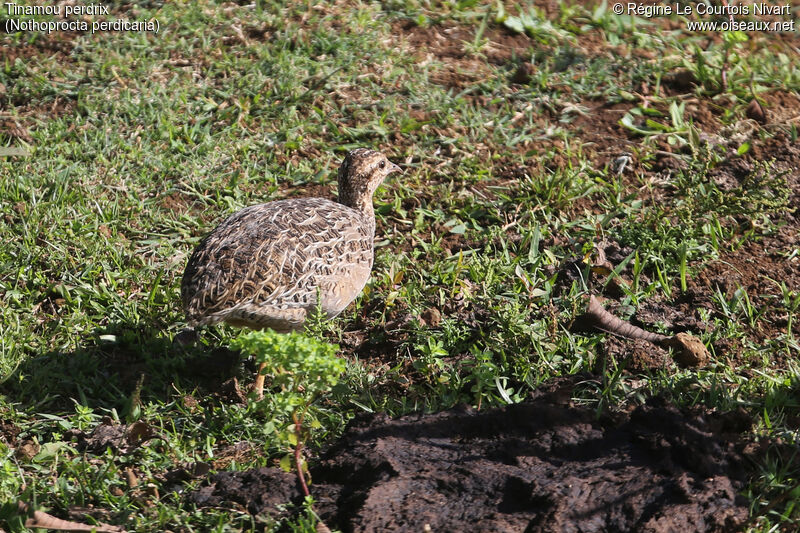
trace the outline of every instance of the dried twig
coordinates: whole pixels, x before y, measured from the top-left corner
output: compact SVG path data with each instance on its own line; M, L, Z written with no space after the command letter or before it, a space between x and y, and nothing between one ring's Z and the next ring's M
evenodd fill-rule
M644 340L665 348L673 348L676 362L684 366L702 366L708 363L710 356L703 343L697 338L685 333L679 333L673 336L667 336L647 331L634 325L624 321L607 311L592 294L588 302L586 317L592 321L595 328L627 338Z

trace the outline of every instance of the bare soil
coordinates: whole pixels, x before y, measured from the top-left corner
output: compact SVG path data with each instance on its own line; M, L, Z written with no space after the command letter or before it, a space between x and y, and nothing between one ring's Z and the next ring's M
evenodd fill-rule
M351 421L344 435L311 464L315 509L329 527L349 531L459 531L731 531L742 525L748 516L747 502L737 495L748 475L749 463L738 435L750 428L752 422L744 413L682 412L656 398L627 414L597 417L594 410L570 404L571 383L552 384L550 392L523 403L486 411L458 408L435 414L413 415L391 420L384 415L363 415ZM211 476L188 499L198 506L232 506L276 518L286 516L276 507L289 501L299 504L302 500L295 476L273 467L240 472L222 472Z

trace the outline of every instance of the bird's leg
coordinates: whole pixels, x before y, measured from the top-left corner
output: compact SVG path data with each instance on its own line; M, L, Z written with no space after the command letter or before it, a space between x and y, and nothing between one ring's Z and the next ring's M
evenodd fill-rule
M265 375L263 372L266 366L267 362L262 362L259 367L256 379L253 385L253 389L256 393L258 401L259 400L263 399L263 388L265 379Z

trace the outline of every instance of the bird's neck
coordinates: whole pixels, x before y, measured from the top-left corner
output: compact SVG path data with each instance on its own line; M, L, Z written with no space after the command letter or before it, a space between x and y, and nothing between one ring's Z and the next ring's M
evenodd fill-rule
M374 238L376 226L376 223L373 209L370 204L369 213L364 213L367 225L367 229L369 234Z
M348 197L346 196L338 198L340 203L357 211L363 216L370 234L374 236L375 230L375 218L373 205L371 197Z

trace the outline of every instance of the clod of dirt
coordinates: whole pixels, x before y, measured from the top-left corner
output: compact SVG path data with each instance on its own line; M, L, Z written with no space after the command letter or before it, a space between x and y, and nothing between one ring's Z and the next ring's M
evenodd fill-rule
M204 477L210 473L211 465L201 462L196 462L194 463L187 463L179 466L167 472L164 476L166 481L174 483Z
M682 91L686 91L691 90L693 86L699 83L693 72L687 69L679 69L665 75L662 80L663 84L675 90Z
M21 429L11 422L0 419L0 442L10 446L15 446L17 439L17 437L21 431Z
M109 448L124 455L130 453L148 440L159 437L154 427L142 421L138 421L128 425L115 424L110 418L106 417L88 436L84 432L77 430L73 430L67 433L67 438L76 438L78 442L77 448L81 451L86 451L99 455L104 453Z
M26 439L17 446L15 450L15 458L22 460L29 461L38 454L40 450L40 445L33 440Z
M767 117L766 112L761 104L754 98L750 102L745 111L746 117L752 119L764 125L767 121Z
M252 514L264 513L276 517L280 514L277 507L290 502L300 503L300 493L296 474L287 473L279 469L262 467L262 468L240 472L223 472L212 476L210 484L191 493L190 500L198 506L214 506L224 503L234 503L242 505Z
M316 511L328 526L346 531L545 531L731 531L742 525L748 516L747 501L737 496L746 476L744 463L728 433L720 432L725 423L713 424L716 414L687 414L656 400L625 415L597 417L592 409L571 406L554 394L523 403L479 412L469 409L455 409L431 415L411 415L393 421L382 415L366 415L353 420L344 435L310 468ZM242 505L250 512L282 517L276 506L303 501L294 475L272 467L242 472L224 472L210 477L208 484L191 494L189 500L199 506Z
M242 390L236 377L233 377L224 382L214 394L217 397L221 400L226 402L241 405L245 405L247 402L247 397L246 392Z
M523 85L527 85L532 79L534 72L533 66L528 62L521 62L517 67L510 79L511 82L516 84Z
M689 334L681 332L669 338L663 343L674 349L674 359L679 365L687 367L705 366L710 361L710 355L704 344L697 338Z
M427 309L422 313L420 317L426 326L431 327L438 327L440 324L442 319L441 312L436 307L432 307Z

